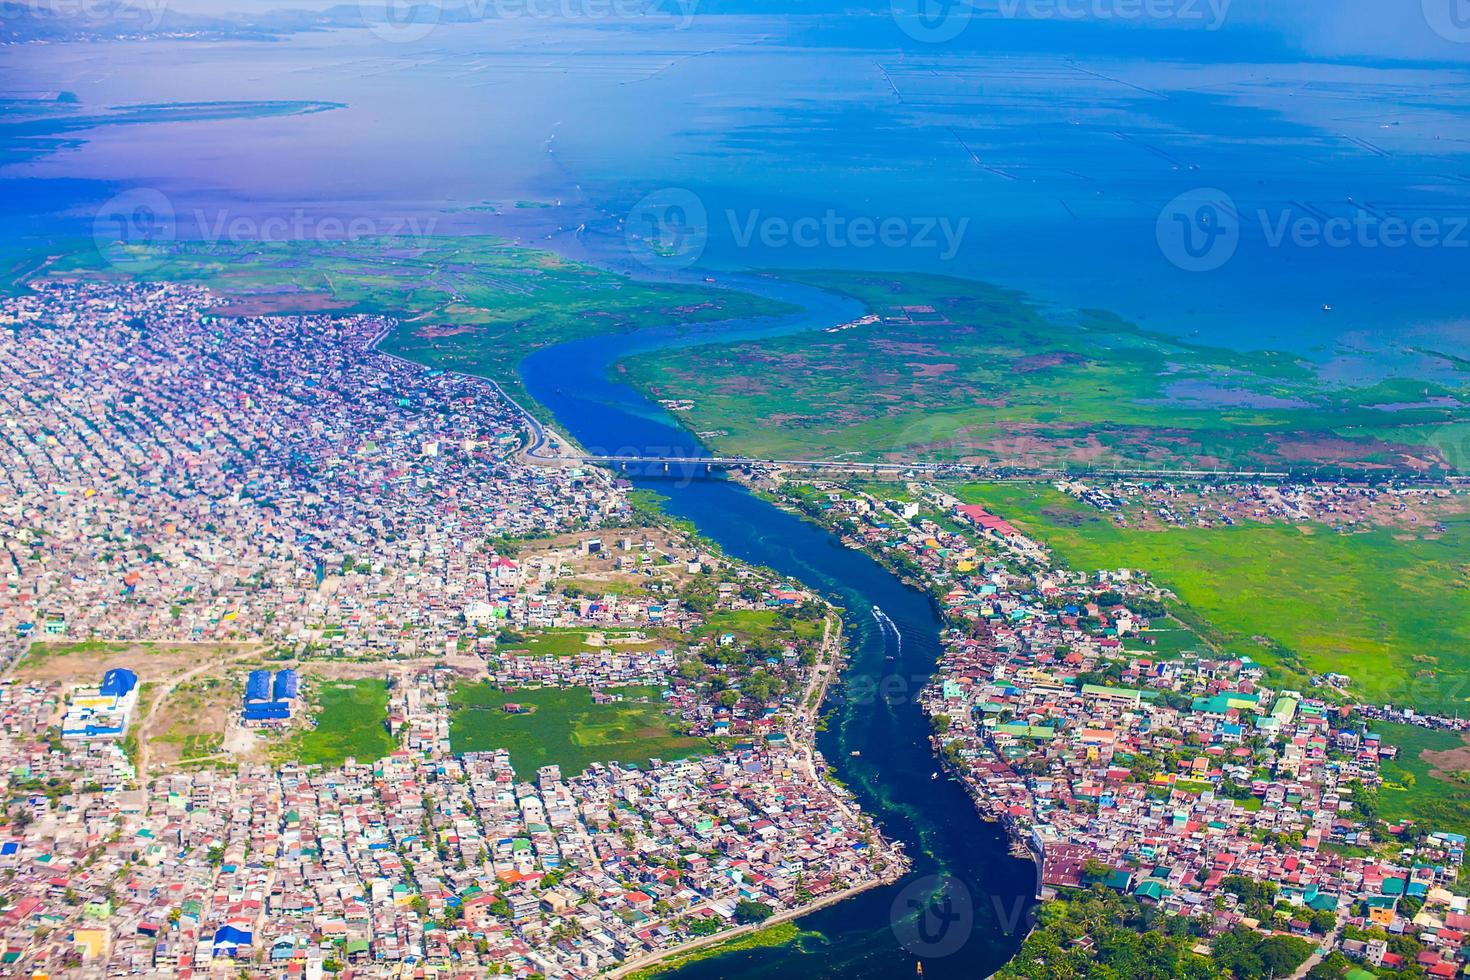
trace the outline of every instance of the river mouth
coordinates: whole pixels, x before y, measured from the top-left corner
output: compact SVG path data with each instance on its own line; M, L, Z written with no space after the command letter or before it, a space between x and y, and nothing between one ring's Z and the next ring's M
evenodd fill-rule
M847 667L827 697L831 719L816 741L830 768L889 837L902 842L914 865L909 875L894 885L877 888L800 918L801 939L784 947L734 952L690 964L676 972L687 978L867 978L881 980L922 974L933 979L986 977L1010 959L1024 936L1034 904L1037 871L1031 861L1012 857L1003 830L981 820L966 791L942 772L929 743L929 726L917 697L935 670L943 625L932 598L905 584L867 555L845 547L832 533L754 496L736 483L702 471L666 474L660 466L625 473L634 484L663 494L665 511L692 524L732 556L791 576L843 608L849 646ZM521 376L528 393L551 412L558 426L595 455L703 456L706 448L658 406L612 376L612 364L631 353L825 328L860 314L854 302L825 293L766 280L750 280L740 287L798 304L804 312L775 320L730 321L693 328L662 327L577 341L540 350L521 363Z

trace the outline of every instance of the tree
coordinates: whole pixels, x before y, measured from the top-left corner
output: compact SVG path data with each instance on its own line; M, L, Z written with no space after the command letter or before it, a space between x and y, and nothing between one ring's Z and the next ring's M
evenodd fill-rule
M686 920L686 929L692 936L701 937L713 936L721 930L721 922L715 917L706 917L706 918Z
M735 910L735 918L738 923L743 925L760 923L769 918L774 912L773 908L767 904L750 900L742 900L737 903Z

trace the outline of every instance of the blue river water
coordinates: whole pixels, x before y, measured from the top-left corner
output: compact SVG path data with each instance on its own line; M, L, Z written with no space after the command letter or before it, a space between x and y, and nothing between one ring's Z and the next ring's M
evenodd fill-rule
M1012 955L1024 932L1035 888L1033 863L1011 857L1000 828L982 821L960 784L940 776L916 694L931 675L940 652L940 620L933 602L865 555L844 546L828 531L773 506L726 479L695 473L666 475L659 469L628 474L634 484L664 494L668 513L691 521L730 555L794 577L844 608L850 646L850 663L827 703L836 710L817 744L837 775L889 837L903 842L914 866L907 878L811 914L798 922L807 933L794 945L727 954L682 968L679 975L698 978L793 977L891 978L915 975L919 961L927 978L986 977ZM847 300L784 286L741 283L806 307L804 314L776 321L733 321L691 329L660 328L566 344L540 351L523 362L521 374L529 392L552 412L558 425L593 452L704 454L697 440L608 369L628 353L714 339L740 339L830 325L855 314ZM897 629L884 629L871 612L878 606Z

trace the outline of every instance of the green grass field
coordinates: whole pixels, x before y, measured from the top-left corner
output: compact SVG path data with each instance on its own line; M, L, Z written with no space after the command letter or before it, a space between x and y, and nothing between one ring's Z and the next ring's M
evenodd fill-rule
M793 273L795 278L861 300L881 321L833 333L819 332L635 356L622 364L632 382L653 397L692 400L693 410L678 413L693 431L727 432L711 440L716 449L763 458L821 458L844 454L859 460L890 456L1042 466L1107 462L1152 466L1183 462L1213 466L1418 465L1465 465L1463 442L1470 419L1470 387L1461 373L1441 382L1400 377L1362 388L1338 387L1321 379L1311 365L1291 355L1212 348L1144 330L1101 311L1045 313L1016 293L977 282L914 274L898 277L850 272ZM1434 398L1460 399L1433 406Z
M350 757L360 763L370 763L394 751L398 747L386 729L388 696L386 684L383 680L365 679L349 681L319 680L312 684L312 712L317 726L293 734L277 751L277 757L310 765L337 766Z
M497 654L517 653L521 655L566 657L587 653L596 653L610 650L627 652L656 650L667 646L668 642L653 636L645 641L629 642L631 635L629 631L591 631L573 628L547 629L535 635L510 640L502 639L497 643ZM607 646L597 646L589 643L590 632L601 632Z
M823 623L822 619L808 620L784 616L777 610L759 610L732 610L711 613L695 632L699 637L717 637L730 633L743 643L792 641L801 642L817 642L823 636Z
M1380 767L1384 782L1379 792L1380 816L1391 821L1411 819L1431 829L1470 834L1470 780L1462 770L1439 768L1421 756L1425 752L1441 752L1465 748L1465 739L1456 733L1374 721L1371 730L1382 735L1386 742L1399 748L1399 758Z
M807 936L820 938L820 934L813 932L804 932L792 922L787 921L768 927L758 929L735 938L703 947L637 971L629 975L629 980L647 980L673 973L686 966L732 953L758 949L776 948L798 942Z
M530 779L541 766L559 764L565 776L577 775L594 762L618 762L643 766L652 758L671 760L707 752L711 744L704 739L679 735L674 720L666 715L655 688L622 688L624 696L652 698L654 703L628 702L600 705L593 703L591 690L581 688L503 691L484 683L459 685L451 695L450 743L455 753L508 749L517 774ZM528 714L509 714L502 709L507 702L533 708Z
M966 501L985 504L1052 548L1058 557L1077 570L1139 568L1176 593L1187 608L1181 613L1208 637L1230 651L1249 654L1263 663L1291 667L1292 654L1313 671L1338 671L1352 677L1355 690L1367 699L1445 712L1465 711L1470 699L1470 516L1450 524L1442 537L1399 539L1387 528L1344 536L1324 526L1244 525L1206 529L1141 530L1117 527L1107 516L1052 489L1009 485L970 485L957 492Z
M520 360L540 347L597 334L633 330L649 325L790 313L794 308L748 294L702 287L636 283L621 275L486 236L335 241L207 242L180 241L156 246L131 246L119 262L111 264L93 248L78 247L46 266L41 277L133 278L204 284L234 301L237 311L252 313L371 313L400 317L401 327L383 343L383 350L436 367L474 373L497 380L515 395L525 397L516 370ZM16 261L10 274L31 277L38 271L34 264Z
M594 652L598 649L587 644L587 630L552 630L537 635L510 641L501 641L497 643L497 653L521 652L534 656L573 656L583 653Z

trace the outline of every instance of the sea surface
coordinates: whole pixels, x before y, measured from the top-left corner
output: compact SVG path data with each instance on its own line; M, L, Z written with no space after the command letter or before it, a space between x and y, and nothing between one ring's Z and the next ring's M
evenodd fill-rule
M997 0L977 6L928 0L964 20L954 38L935 33L885 3L773 5L661 0L670 14L629 15L634 0L587 9L588 0L495 0L496 20L440 26L412 41L365 27L290 32L273 41L142 40L9 46L0 60L0 97L13 100L72 92L71 107L0 103L0 227L8 246L70 230L88 236L117 193L160 193L185 237L259 233L268 217L305 216L304 235L341 233L323 218L436 234L486 230L659 276L720 277L741 269L840 268L951 273L1022 288L1045 305L1113 310L1151 327L1230 346L1287 348L1330 358L1335 345L1427 344L1470 354L1462 287L1470 256L1470 42L1422 11L1440 2L1158 0L1174 17L1142 21L1109 14L1120 0ZM669 215L697 226L673 261L640 248L651 209ZM1417 237L1395 234L1393 222L1420 223ZM874 241L861 222L893 232Z

